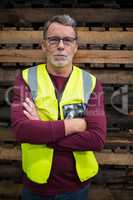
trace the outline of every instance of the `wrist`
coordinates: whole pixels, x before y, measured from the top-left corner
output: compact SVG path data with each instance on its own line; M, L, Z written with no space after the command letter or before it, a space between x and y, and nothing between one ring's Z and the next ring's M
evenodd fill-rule
M66 119L64 120L65 130L65 135L69 135L77 132L79 132L77 133L85 131L87 128L87 124L84 118L76 118L74 119Z
M74 130L74 125L73 121L74 123L73 119L65 119L64 122L65 130L65 134L66 136L72 134L73 134Z

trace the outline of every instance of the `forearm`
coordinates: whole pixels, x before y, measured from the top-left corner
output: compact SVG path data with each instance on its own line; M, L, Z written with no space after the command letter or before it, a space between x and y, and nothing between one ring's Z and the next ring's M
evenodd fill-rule
M39 144L45 144L52 143L56 142L64 137L72 134L78 131L84 131L86 126L86 122L82 119L63 120L53 121L30 120L26 119L25 118L21 110L22 109L19 105L19 108L16 112L15 107L14 109L12 104L11 114L12 113L11 117L12 121L12 129L17 140L17 141L22 142L34 143ZM21 116L20 118L20 114L21 112Z
M102 127L99 123L93 121L93 123L91 120L91 124L90 127L87 128L89 129L83 132L78 132L72 135L70 135L62 139L57 142L50 145L52 147L59 150L62 149L70 151L85 151L89 150L96 151L100 151L103 147L105 142L106 134L106 118L104 115L103 118L99 117L101 118L99 119L100 123L102 123ZM102 122L103 121L103 124Z
M13 122L12 123L12 131L17 141L21 143L25 143L42 144L47 144L49 143L58 141L58 140L63 138L65 136L64 129L64 125L63 121L46 121L28 120L17 120Z

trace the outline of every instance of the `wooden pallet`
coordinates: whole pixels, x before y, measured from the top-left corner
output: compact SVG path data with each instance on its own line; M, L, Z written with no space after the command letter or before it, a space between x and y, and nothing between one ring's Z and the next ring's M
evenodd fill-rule
M6 100L6 95L12 88L16 75L23 69L37 63L45 62L44 56L40 45L43 39L43 26L45 21L51 16L58 14L67 13L74 17L78 22L79 48L74 60L74 62L94 74L103 84L105 95L105 104L108 120L108 134L104 150L95 154L100 164L100 171L98 177L95 177L92 187L91 200L97 200L97 195L100 200L131 200L133 193L133 183L132 179L133 175L133 103L133 54L133 8L118 8L117 5L111 7L103 2L103 5L109 8L92 8L82 7L84 3L80 1L76 0L72 8L52 8L52 3L50 8L26 8L0 9L0 95L0 181L0 199L20 199L20 192L22 188L21 179L21 155L20 146L13 137L10 127L10 106ZM121 91L120 94L113 101L116 106L120 106L122 98L126 95L128 95L128 114L119 113L112 105L111 98L116 91ZM128 89L128 94L121 92L125 85ZM71 2L62 1L62 6L71 4ZM81 5L75 9L77 4ZM100 7L99 1L97 3Z

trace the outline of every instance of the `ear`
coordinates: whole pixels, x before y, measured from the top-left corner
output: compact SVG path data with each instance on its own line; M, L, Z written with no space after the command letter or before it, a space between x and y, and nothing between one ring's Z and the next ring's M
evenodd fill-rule
M45 53L46 51L45 42L44 40L41 44L42 51Z
M78 49L78 45L77 42L74 50L74 53L75 55Z

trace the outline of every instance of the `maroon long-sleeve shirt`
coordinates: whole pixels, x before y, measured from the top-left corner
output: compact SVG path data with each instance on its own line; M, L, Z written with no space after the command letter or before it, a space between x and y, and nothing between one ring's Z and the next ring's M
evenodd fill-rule
M87 122L88 126L87 130L83 132L77 133L67 136L65 136L65 129L63 120L52 121L30 120L26 118L23 112L23 108L22 103L26 97L31 97L30 89L27 86L23 79L21 75L18 75L16 79L14 89L13 102L11 108L11 113L12 129L17 141L21 143L28 142L26 143L41 144L47 144L54 148L54 155L53 160L52 167L49 179L47 184L37 184L27 179L26 175L24 173L24 185L34 192L44 196L51 195L56 195L64 192L75 191L81 188L85 185L89 183L90 180L81 183L77 175L75 167L75 163L72 151L76 150L81 151L89 150L98 151L102 149L104 145L106 134L106 118L104 108L104 98L103 91L101 83L97 79L95 88L89 100L85 118ZM68 79L63 77L58 76L54 76L50 74L50 76L59 93L61 93Z

